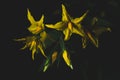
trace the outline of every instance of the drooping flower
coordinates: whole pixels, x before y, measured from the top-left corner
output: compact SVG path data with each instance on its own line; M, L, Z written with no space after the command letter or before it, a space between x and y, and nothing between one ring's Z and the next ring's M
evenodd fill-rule
M22 50L28 48L29 48L30 51L32 51L32 58L34 61L34 56L36 52L37 54L39 50L45 58L46 57L47 57L45 54L44 50L45 46L44 44L39 37L34 36L30 36L28 37L27 37L19 39L14 39L17 41L24 41L25 45L25 46L21 48Z
M54 24L46 24L46 27L54 29L61 31L63 31L64 37L65 35L64 39L65 41L70 39L70 38L72 34L73 33L77 34L83 37L84 35L84 33L82 25L80 23L85 17L88 12L88 11L82 15L82 16L78 18L74 18L74 19L70 16L66 10L65 6L62 4L62 21L58 22L57 23L53 25Z
M107 31L110 32L111 30L109 27L99 26L100 24L97 24L99 22L99 19L95 17L92 20L91 22L91 25L89 25L89 30L87 30L87 28L84 28L85 36L84 37L82 37L82 46L83 46L83 48L86 48L87 44L89 40L93 44L97 47L99 46L99 41L98 38L103 32L107 32ZM105 25L102 23L102 25ZM96 24L97 24L97 25Z

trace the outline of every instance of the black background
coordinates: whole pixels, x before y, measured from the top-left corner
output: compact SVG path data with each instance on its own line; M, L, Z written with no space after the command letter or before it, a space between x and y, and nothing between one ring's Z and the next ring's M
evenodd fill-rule
M0 3L2 4L1 9L0 15L1 17L1 36L0 40L1 44L1 50L0 54L2 54L1 57L1 69L3 80L5 80L8 78L14 80L58 80L56 79L65 80L115 80L119 80L120 71L119 70L119 26L119 16L120 12L119 8L119 4L117 0L98 0L95 1L91 0L70 0L72 1L66 0L16 0L4 1ZM42 58L34 61L32 61L30 52L28 50L24 50L24 51L19 50L22 46L22 44L14 41L12 39L19 38L29 35L27 28L30 24L27 18L27 8L29 8L32 14L35 18L38 21L42 14L46 15L45 16L46 23L54 23L60 20L61 16L61 3L65 4L69 13L71 16L78 17L83 14L86 10L90 9L91 11L91 15L93 16L97 16L101 15L99 13L103 11L106 13L104 19L110 22L112 31L111 33L105 33L100 37L100 41L99 48L96 48L90 44L86 49L81 49L79 40L77 40L81 38L72 37L71 40L72 43L71 48L76 51L76 53L71 55L74 70L70 70L62 60L58 69L56 65L54 65L48 69L49 70L45 73L39 71L39 67L42 62Z

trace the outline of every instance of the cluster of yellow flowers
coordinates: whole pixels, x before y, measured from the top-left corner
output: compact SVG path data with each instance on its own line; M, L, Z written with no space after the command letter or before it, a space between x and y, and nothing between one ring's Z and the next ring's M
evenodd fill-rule
M24 37L26 38L16 39L16 41L23 41L25 42L25 46L22 48L21 49L29 48L32 52L32 57L33 61L35 59L34 57L35 53L42 53L42 54L46 59L46 61L44 65L43 71L45 72L49 66L55 62L59 57L57 56L62 56L67 65L72 69L73 69L73 67L70 59L70 55L65 45L65 42L69 40L73 33L74 34L78 34L82 39L82 47L85 48L86 48L88 41L92 42L97 48L98 46L98 37L102 32L107 31L111 31L109 27L92 27L90 31L81 24L81 23L84 19L88 13L90 11L86 11L81 17L77 18L72 18L68 13L64 5L62 3L62 17L61 21L60 21L55 24L44 24L44 15L42 15L41 19L38 21L35 20L31 14L29 10L30 9L27 9L28 13L27 14L28 19L30 22L31 24L29 28L28 26L28 30L32 33L32 36ZM61 51L57 51L57 49L55 48L49 53L47 55L46 50L46 49L48 46L49 45L54 45L51 43L56 43L55 45L59 48L60 48ZM46 28L51 29L49 28L56 30L59 34L59 32L63 32L63 35L57 35L56 34L54 31L51 36L49 32L47 32ZM97 18L94 18L94 21L92 25L93 25L97 22ZM52 36L52 35L56 35L56 36Z

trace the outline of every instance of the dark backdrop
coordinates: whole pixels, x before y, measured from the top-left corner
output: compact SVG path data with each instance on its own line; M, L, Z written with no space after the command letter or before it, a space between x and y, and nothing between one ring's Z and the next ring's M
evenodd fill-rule
M2 2L1 11L1 30L1 36L0 40L1 44L1 64L1 69L3 80L7 78L14 80L58 80L56 79L65 80L115 80L119 80L120 71L119 70L119 32L119 13L120 15L119 6L120 6L118 2L120 0L108 0L110 1L104 0L95 0L97 1L89 0L38 0L15 0L5 1L5 0ZM110 27L113 31L110 33L104 33L100 38L100 47L98 48L93 47L95 46L90 45L85 49L80 49L79 40L81 38L75 37L75 36L71 38L71 42L74 43L70 46L76 51L76 54L71 54L74 70L70 70L63 61L61 61L60 66L57 68L56 64L49 68L47 72L43 73L39 71L39 67L42 62L42 58L34 61L31 60L31 56L29 51L27 50L23 50L25 51L18 50L22 47L22 43L20 43L13 41L14 38L18 38L23 37L29 35L27 28L30 24L27 18L27 8L29 8L32 14L35 18L37 21L41 16L43 13L45 16L46 22L50 23L54 23L60 20L61 16L61 3L65 4L68 11L71 16L77 17L81 15L87 10L91 10L91 15L94 16L99 16L102 11L105 12L105 17L103 18L111 23Z

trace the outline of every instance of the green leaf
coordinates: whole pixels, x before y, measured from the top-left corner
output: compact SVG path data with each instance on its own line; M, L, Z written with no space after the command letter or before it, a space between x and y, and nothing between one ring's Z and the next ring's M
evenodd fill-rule
M88 38L84 37L82 39L82 47L85 48L86 48L87 44L87 39Z
M43 72L47 72L46 71L50 65L50 62L48 58L47 58L44 65Z

